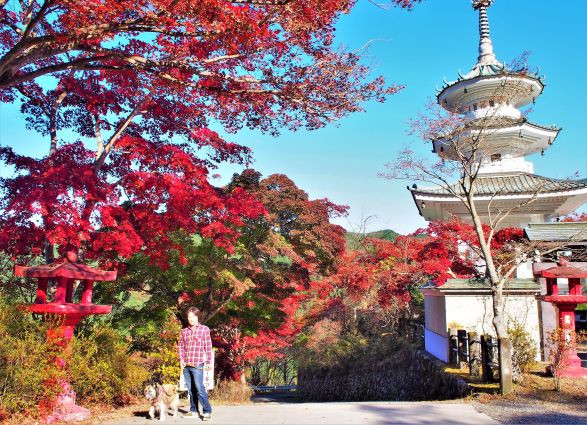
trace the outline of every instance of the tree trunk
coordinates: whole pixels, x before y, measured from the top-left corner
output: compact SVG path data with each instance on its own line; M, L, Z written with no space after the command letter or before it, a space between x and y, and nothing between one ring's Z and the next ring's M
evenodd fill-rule
M500 390L502 395L508 394L513 390L512 362L513 347L507 331L507 327L505 322L504 313L503 283L498 283L497 287L493 289L493 314L494 312L493 324L498 338L499 360Z
M473 192L471 191L468 198L474 225L479 241L481 250L486 264L488 277L491 285L493 308L493 324L498 339L499 349L498 357L499 361L500 389L502 395L508 394L513 390L512 369L512 344L507 329L505 318L503 288L504 280L499 278L493 259L490 246L490 241L486 240L481 221L476 211L473 199Z
M45 239L44 244L44 252L45 264L49 265L54 263L55 259L54 252L54 247L52 243L47 239Z
M499 338L499 362L500 384L500 390L502 395L509 394L513 389L512 360L513 348L510 337L505 338Z

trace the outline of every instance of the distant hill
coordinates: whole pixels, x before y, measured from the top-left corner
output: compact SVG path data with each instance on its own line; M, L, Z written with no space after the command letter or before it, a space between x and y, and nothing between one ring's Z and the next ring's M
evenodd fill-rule
M360 241L365 237L370 238L387 240L394 241L400 234L390 229L383 230L372 232L366 234L362 234L354 232L347 232L346 235L347 249L357 249L360 245Z

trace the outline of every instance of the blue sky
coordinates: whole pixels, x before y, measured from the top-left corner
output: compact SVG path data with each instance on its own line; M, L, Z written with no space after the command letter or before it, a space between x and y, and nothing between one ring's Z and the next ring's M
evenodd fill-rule
M388 82L406 85L405 89L383 104L371 103L365 105L366 112L350 116L333 126L316 131L283 132L277 139L247 130L228 137L232 140L254 148L254 167L264 174L283 173L291 178L313 198L327 197L334 202L350 206L350 216L336 221L349 230L358 228L363 218L371 217L367 226L368 231L390 228L405 234L426 224L418 215L405 181L389 181L377 177L378 172L384 171L384 163L392 161L400 148L408 143L431 156L430 146L407 136L408 120L423 111L428 101L433 98L444 77L449 81L456 80L459 68L464 73L475 64L477 57L478 35L478 18L467 0L427 0L409 13L398 9L382 10L366 0L358 0L357 5L337 23L337 41L354 50L372 41L369 60L375 67L374 74L384 75ZM539 66L546 79L546 89L537 100L529 119L536 123L546 125L556 124L564 129L544 157L537 155L527 158L535 162L535 173L555 178L565 178L578 171L584 179L587 169L587 141L585 126L587 91L583 77L587 68L585 18L587 14L587 2L580 0L570 1L559 7L546 0L497 0L489 9L491 34L497 59L508 62L526 50L530 52L530 66ZM26 129L14 106L1 106L0 142L14 146L22 153L44 152L47 145L38 135ZM223 166L219 171L223 182L240 169L233 166Z

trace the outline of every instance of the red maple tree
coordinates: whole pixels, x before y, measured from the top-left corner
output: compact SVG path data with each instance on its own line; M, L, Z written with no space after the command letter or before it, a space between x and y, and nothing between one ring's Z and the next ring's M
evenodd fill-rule
M18 2L0 1L0 102L20 102L29 127L49 136L49 157L41 159L27 157L5 146L0 149L0 159L17 173L0 181L0 189L3 193L0 250L14 254L45 251L47 260L51 261L54 247L78 246L90 257L122 259L144 248L156 261L167 261L164 252L176 247L167 234L180 229L210 237L220 246L230 249L243 219L260 215L260 207L244 192L225 193L207 183L208 171L221 161L248 163L250 150L225 139L209 127L213 121L230 133L245 126L276 134L282 128L317 128L360 109L365 100L382 100L400 87L386 87L381 77L369 80L370 69L360 62L360 54L332 48L335 20L353 5L349 0L305 1L271 0L92 0L81 2L66 0L27 0ZM67 130L76 133L79 140L69 143L59 137ZM410 8L412 1L397 1L398 5Z
M344 228L330 223L330 219L345 214L348 207L337 205L326 199L312 199L287 176L279 174L271 175L264 179L255 170L246 170L239 175L234 176L228 190L245 190L260 201L267 210L266 214L255 219L249 219L241 230L239 243L243 246L240 269L254 284L250 291L234 301L239 307L241 318L231 326L225 326L215 333L215 338L223 348L221 358L231 358L225 362L231 379L240 379L246 365L254 362L257 358L274 359L283 357L285 348L290 347L305 324L303 317L298 314L304 303L313 302L314 286L318 279L333 272L337 262L345 247ZM270 320L266 314L273 312Z

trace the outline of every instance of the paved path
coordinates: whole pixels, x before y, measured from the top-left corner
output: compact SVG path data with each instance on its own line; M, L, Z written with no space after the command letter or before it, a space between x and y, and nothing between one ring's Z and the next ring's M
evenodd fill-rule
M214 410L212 421L206 423L211 425L230 424L266 424L270 425L279 424L347 424L360 425L367 424L371 425L388 424L470 424L481 425L498 423L486 415L477 412L474 407L468 404L456 403L411 402L339 402L335 403L265 403L241 405L221 405L213 406ZM133 417L122 421L108 422L109 425L153 425L160 422L150 420L145 417ZM202 420L195 418L181 418L181 408L177 418L169 416L166 423L170 425L201 424Z

